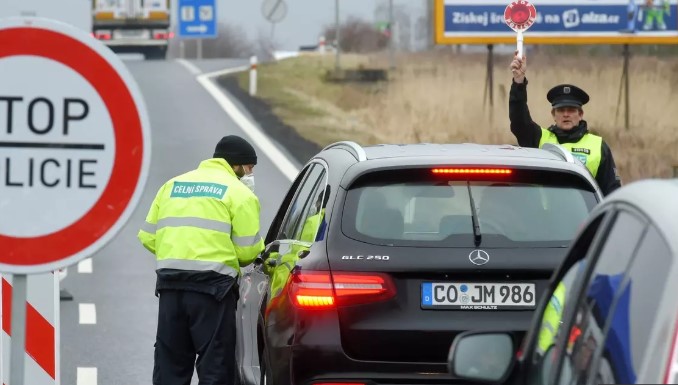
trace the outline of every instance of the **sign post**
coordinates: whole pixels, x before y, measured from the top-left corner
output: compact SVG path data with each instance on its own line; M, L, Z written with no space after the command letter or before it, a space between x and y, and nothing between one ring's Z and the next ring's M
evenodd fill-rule
M284 19L287 14L287 4L282 0L265 0L262 5L262 14L264 18L268 20L271 24L271 41L275 40L274 39L275 25Z
M196 54L197 58L201 59L203 55L202 50L202 40L208 38L214 38L218 37L217 28L216 0L178 0L178 38L190 38L196 40Z
M534 22L537 15L535 7L526 0L519 0L511 3L507 6L504 12L504 19L507 25L517 33L517 49L519 58L523 58L523 46L524 38L523 34Z
M11 329L12 338L11 343L10 363L12 368L10 375L10 384L24 385L25 363L24 357L26 334L26 308L25 303L27 296L27 276L24 274L16 274L13 278Z
M150 159L150 128L144 103L136 84L123 62L104 45L79 28L53 20L30 17L0 19L0 112L3 116L0 122L0 219L0 272L13 274L11 322L11 385L23 385L25 376L29 384L35 384L24 371L25 350L31 328L26 323L27 275L54 272L92 255L113 238L127 221L138 202L146 181Z

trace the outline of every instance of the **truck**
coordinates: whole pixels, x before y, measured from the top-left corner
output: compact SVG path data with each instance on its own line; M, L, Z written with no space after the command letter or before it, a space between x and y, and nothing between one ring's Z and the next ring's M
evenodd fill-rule
M165 59L169 42L173 37L170 0L92 0L92 35L117 53L141 53L148 59Z

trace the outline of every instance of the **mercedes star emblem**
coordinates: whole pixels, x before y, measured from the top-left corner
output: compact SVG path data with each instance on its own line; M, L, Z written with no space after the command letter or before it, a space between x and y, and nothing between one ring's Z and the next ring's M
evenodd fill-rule
M483 265L489 262L489 254L486 252L482 250L473 250L469 255L469 259L473 264L478 265Z

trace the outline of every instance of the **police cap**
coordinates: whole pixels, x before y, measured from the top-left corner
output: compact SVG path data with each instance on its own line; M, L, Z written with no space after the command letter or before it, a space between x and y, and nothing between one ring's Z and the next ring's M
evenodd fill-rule
M547 99L551 104L553 108L566 107L575 107L580 108L589 101L589 95L584 91L578 87L570 84L562 84L554 87L547 92Z

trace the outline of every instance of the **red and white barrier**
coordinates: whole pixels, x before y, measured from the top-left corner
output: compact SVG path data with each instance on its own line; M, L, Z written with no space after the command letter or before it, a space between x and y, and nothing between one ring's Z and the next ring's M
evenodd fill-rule
M324 35L319 37L318 51L322 54L324 54L326 51L326 39Z
M25 336L25 366L24 383L32 385L60 385L60 364L59 345L60 327L59 274L47 273L27 275L27 300ZM12 275L2 275L1 293L2 303L0 314L0 320L2 331L0 335L0 368L2 383L10 385L10 367L12 280Z
M250 61L250 71L249 76L250 74L249 83L249 92L251 96L255 96L257 92L257 67L258 61L256 56L251 56Z

